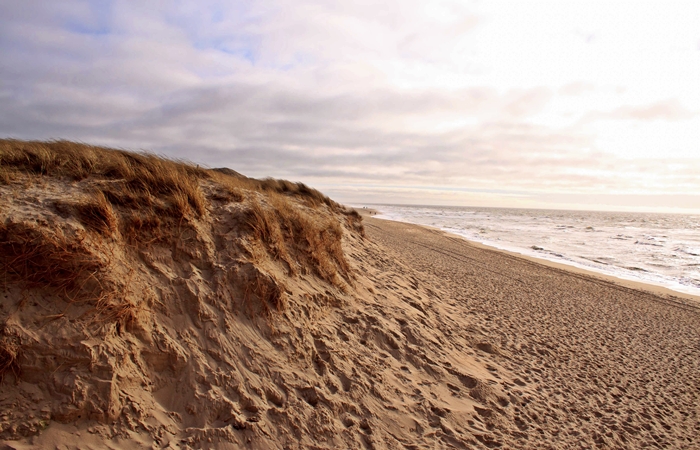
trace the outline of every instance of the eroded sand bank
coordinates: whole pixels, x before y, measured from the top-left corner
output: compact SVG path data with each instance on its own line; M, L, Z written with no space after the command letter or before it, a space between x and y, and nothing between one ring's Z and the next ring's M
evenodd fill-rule
M698 446L700 389L700 312L693 300L659 295L475 245L435 229L365 218L366 237L341 213L292 202L317 220L335 220L342 228L342 245L349 276L332 284L306 262L293 272L241 226L241 219L258 194L247 192L240 203L221 199L213 185L202 184L208 214L191 219L186 240L128 247L118 238L87 232L75 218L55 205L93 186L48 179L27 188L12 185L2 199L6 223L50 234L85 236L65 250L104 265L103 276L126 273L129 288L116 297L134 316L122 321L88 298L77 302L45 288L6 283L0 310L3 361L12 363L0 386L0 448L132 448L299 449L370 448L374 449L499 448L692 448ZM280 294L277 306L248 292L250 286Z

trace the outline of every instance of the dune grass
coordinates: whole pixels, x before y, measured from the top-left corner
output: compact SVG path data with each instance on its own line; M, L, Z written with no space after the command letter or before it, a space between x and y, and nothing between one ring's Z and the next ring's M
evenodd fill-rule
M342 249L342 230L338 222L327 217L320 217L311 213L309 209L305 210L294 206L279 195L270 195L270 202L277 216L276 222L280 227L281 232L284 237L283 242L289 242L294 251L307 266L313 268L316 275L332 283L337 284L336 274L339 273L346 278L350 270Z
M213 207L213 202L245 202L243 222L252 238L260 241L273 258L284 263L290 275L310 271L328 282L339 284L341 278L349 279L349 267L342 250L342 228L332 214L322 213L322 208L344 217L349 228L363 234L361 218L356 211L347 209L316 190L301 183L272 179L257 180L245 177L230 169L205 169L185 161L169 159L146 153L136 153L64 141L25 141L6 139L0 141L0 183L9 184L23 177L26 183L44 177L65 178L71 181L90 181L90 187L83 198L67 205L56 205L75 216L86 229L108 237L121 238L133 245L156 243L168 244L185 228L192 226L193 221L203 220ZM16 274L27 279L42 279L62 286L84 269L73 265L87 257L70 249L69 243L17 224L4 224L0 230L1 248L29 270ZM17 270L5 264L7 273ZM203 185L210 186L205 196Z
M64 177L77 181L90 177L106 180L118 180L106 189L108 198L119 202L122 197L131 199L135 206L142 206L157 198L171 206L168 211L176 216L183 216L192 211L199 217L206 213L205 200L197 180L205 176L206 170L185 162L165 159L152 154L127 152L65 141L38 142L34 141L0 140L0 166L5 174L4 179L11 179L16 172L20 173L54 177Z
M184 161L171 160L147 153L134 153L64 141L41 142L0 139L0 187L10 184L10 189L45 186L46 178L63 179L81 193L71 198L64 197L46 205L63 218L75 218L84 229L66 229L54 223L5 217L0 221L0 281L6 291L12 284L27 289L44 290L65 300L68 305L80 304L88 306L80 317L88 317L93 325L115 324L118 330L136 320L148 309L140 297L129 292L128 281L116 279L111 265L115 247L122 246L124 254L153 245L174 249L181 245L180 238L185 230L195 234L210 228L220 207L236 203L231 224L239 223L238 237L258 244L271 258L286 267L289 276L311 274L341 288L353 278L342 248L343 229L339 220L344 220L350 230L363 234L361 217L314 189L300 183L271 179L258 180L245 177L229 169L206 169ZM256 267L257 261L253 260L243 265L238 278L247 309L269 316L286 308L284 283ZM18 375L22 348L18 341L0 330L0 379L9 372Z
M104 267L105 262L90 252L80 240L68 238L58 231L53 231L25 222L6 222L0 224L0 245L2 278L4 282L20 282L29 287L50 287L69 296L79 290L92 277Z
M80 221L87 227L96 231L106 236L110 236L117 232L118 228L118 219L111 204L102 191L97 191L90 195L89 200L75 204L75 209Z
M250 190L266 193L275 193L296 197L310 206L326 205L335 212L348 213L345 208L320 192L302 183L269 178L261 180L245 177L229 169L206 169L183 160L174 160L147 153L138 153L95 146L66 141L25 141L10 139L0 139L0 183L7 184L19 173L69 178L78 181L89 177L120 181L105 189L107 198L114 203L124 202L124 198L141 206L154 198L170 200L182 216L187 205L198 217L206 214L206 201L199 186L199 180L210 179L225 187L232 197L241 200L241 190Z

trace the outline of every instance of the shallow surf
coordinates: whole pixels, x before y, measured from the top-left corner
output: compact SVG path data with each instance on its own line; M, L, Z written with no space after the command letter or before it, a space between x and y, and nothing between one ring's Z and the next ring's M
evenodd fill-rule
M374 217L435 227L490 246L556 262L563 263L617 277L662 286L679 292L700 295L700 216L675 214L549 210L500 208L450 207L390 205L373 205L380 213Z

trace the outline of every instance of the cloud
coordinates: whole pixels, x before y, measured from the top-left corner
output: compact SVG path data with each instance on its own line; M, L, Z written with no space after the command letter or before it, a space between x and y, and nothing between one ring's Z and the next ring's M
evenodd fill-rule
M584 92L591 91L595 90L595 85L581 81L574 81L576 82L569 83L561 87L558 91L559 95L575 96L583 94Z
M541 111L553 95L550 90L546 88L541 87L520 92L517 91L509 94L507 102L503 110L509 117L518 118L524 117Z
M698 114L687 109L676 99L669 99L650 104L633 106L622 106L607 112L603 112L599 111L590 113L584 117L584 121L591 121L605 119L650 121L657 120L676 121L690 118Z
M678 120L688 118L694 114L683 107L677 99L671 99L669 100L657 102L653 104L635 107L627 106L621 107L616 109L610 113L610 117L622 119L651 120L656 120L660 119L667 120Z
M636 180L619 174L622 166L596 147L596 139L582 122L572 125L553 124L541 120L561 97L573 102L595 86L592 82L570 80L566 83L506 84L494 81L500 74L488 74L487 58L504 58L495 53L482 60L489 43L477 34L490 23L474 8L462 1L422 2L417 0L368 2L283 1L179 3L175 6L158 3L114 2L7 2L0 7L0 76L0 135L32 139L64 138L133 149L146 149L216 167L227 166L252 176L277 176L319 184L368 185L398 184L480 190L507 189L515 191L618 189L640 186ZM677 120L693 116L678 100L671 99L638 106L611 105L608 112L589 113L586 119ZM658 184L675 183L697 190L700 185L680 172L649 164L630 172ZM693 170L700 168L695 160L684 163Z
M137 102L114 93L92 94L76 86L47 86L47 94L20 104L18 98L8 97L0 114L0 120L11 134L20 137L48 138L61 137L133 148L145 148L215 166L225 165L255 176L271 175L298 178L365 180L399 179L409 182L434 182L437 178L455 185L464 181L489 184L507 179L517 172L527 185L544 181L544 175L535 179L522 173L534 163L540 169L561 164L561 155L574 151L576 138L541 127L529 126L510 121L510 116L527 114L541 102L542 90L526 91L501 95L489 88L475 88L450 93L438 91L408 91L384 89L330 95L318 90L293 89L282 83L230 83L223 86L205 86L179 89L158 100ZM443 116L474 116L492 120L479 124L462 126L438 132L420 127L406 127L405 122L416 116L418 122L429 123L434 115L438 123Z

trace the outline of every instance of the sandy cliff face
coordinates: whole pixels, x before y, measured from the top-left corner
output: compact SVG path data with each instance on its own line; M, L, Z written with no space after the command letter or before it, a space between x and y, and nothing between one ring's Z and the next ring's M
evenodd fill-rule
M500 351L489 342L473 342L461 332L469 324L411 271L364 238L359 218L305 188L277 184L272 188L241 181L236 174L203 175L199 169L182 169L189 185L181 191L172 188L173 178L161 185L139 181L139 158L131 162L137 172L114 173L107 169L75 177L50 165L48 169L6 157L21 142L5 142L0 203L0 245L2 252L2 295L0 299L0 440L13 447L176 448L396 448L498 446L489 430L511 420L507 406L515 399L502 390L508 372L463 350L477 348L485 357Z

